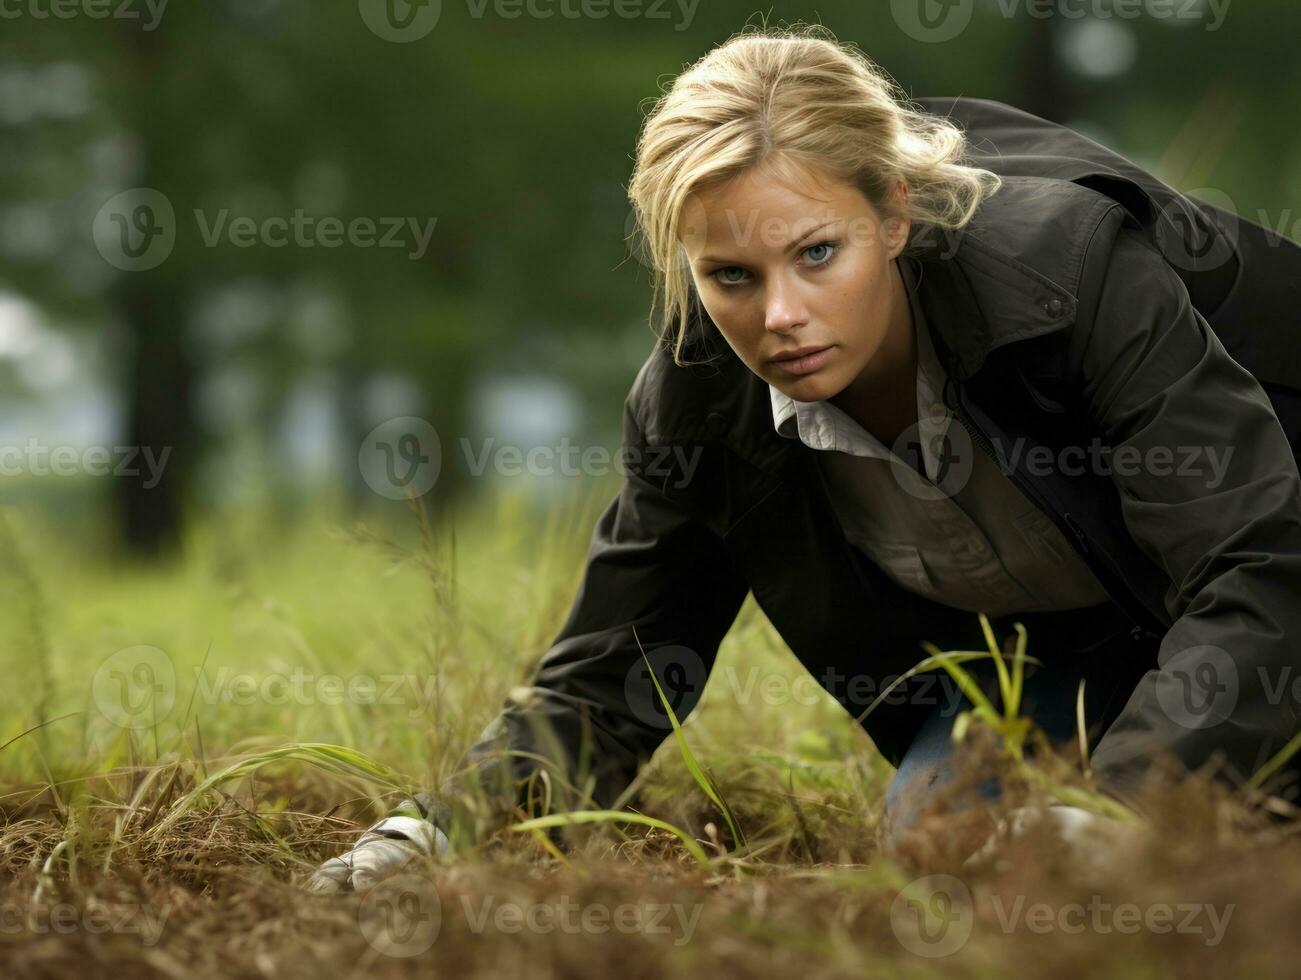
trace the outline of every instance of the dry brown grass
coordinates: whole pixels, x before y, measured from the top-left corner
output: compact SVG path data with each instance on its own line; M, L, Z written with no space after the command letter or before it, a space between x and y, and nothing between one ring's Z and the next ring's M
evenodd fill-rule
M182 569L134 577L109 574L32 546L17 589L0 568L7 595L28 596L24 613L5 620L0 665L16 698L0 701L1 744L43 721L49 724L0 748L0 976L7 978L197 978L598 976L999 977L1009 976L1282 977L1297 973L1301 864L1295 812L1197 781L1153 790L1146 803L1156 833L1120 867L1085 875L1048 831L1032 831L979 870L962 863L1026 789L1011 777L1004 801L931 816L892 854L881 849L882 793L891 773L860 730L833 701L737 704L740 688L714 678L684 729L697 758L708 767L751 845L745 854L728 853L719 813L692 780L670 737L647 770L638 808L688 831L712 857L698 865L670 832L590 824L566 832L569 851L559 860L527 833L504 833L448 863L427 862L366 897L319 898L302 892L299 882L321 859L339 852L397 796L381 783L327 774L291 759L230 781L186 811L177 802L221 765L253 752L320 740L351 746L424 787L433 786L531 665L567 611L593 515L547 526L545 548L507 522L467 524L460 580L440 565L438 545L422 531L414 556L395 546L379 557L349 539L279 538L257 523L201 536ZM407 671L438 682L429 699L411 692L400 706L242 703L194 696L196 671L286 672L300 667L313 672ZM164 649L177 670L176 708L155 729L123 734L89 709L90 677L111 652L141 642ZM756 669L759 685L775 675L786 692L801 669L750 601L720 650L719 668ZM909 948L918 923L941 926L931 947ZM1180 906L1214 910L1223 928L1212 935L1206 912L1189 921ZM1142 920L1134 932L1114 909L1130 902ZM972 729L971 758L989 760L979 727ZM1112 911L1095 921L1086 910L1105 903Z
M0 900L6 912L0 947L7 977L237 977L598 976L911 976L1291 976L1301 944L1293 925L1301 899L1301 853L1295 820L1274 820L1215 785L1193 781L1153 791L1147 803L1160 830L1133 860L1101 877L1080 875L1049 832L1032 832L1006 846L996 862L977 872L962 864L1010 804L972 807L931 816L891 855L879 849L875 805L855 806L837 793L799 792L800 819L783 819L765 790L761 807L733 781L719 780L753 844L749 856L721 855L713 807L676 772L647 784L645 809L693 830L715 859L702 868L668 832L589 826L567 832L567 855L559 861L522 834L500 834L475 853L439 863L428 861L366 897L313 898L297 888L303 873L344 845L374 814L360 798L330 812L331 782L289 767L231 787L218 804L190 811L162 836L149 834L150 818L195 782L192 765L162 773L132 814L110 800L126 797L140 772L121 772L87 783L81 804L62 810L40 787L9 794L0 837ZM970 936L942 959L910 951L898 927L900 893L931 874L970 890ZM1123 902L1138 908L1138 928L1108 912ZM1082 911L1035 926L1026 915L1058 916L1074 902ZM71 842L42 876L42 866L64 841ZM437 935L425 933L437 908Z

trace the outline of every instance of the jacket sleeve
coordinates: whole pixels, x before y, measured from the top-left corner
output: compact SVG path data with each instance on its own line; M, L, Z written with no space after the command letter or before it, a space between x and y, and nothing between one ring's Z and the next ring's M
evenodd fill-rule
M1144 675L1123 710L1098 743L1091 763L1101 786L1129 798L1158 754L1171 753L1190 770L1208 763L1232 783L1252 775L1298 731L1297 703L1289 697L1301 649L1301 480L1293 452L1265 392L1251 374L1232 358L1190 300L1182 282L1156 251L1127 229L1115 238L1080 361L1084 402L1095 430L1102 432L1125 523L1133 538L1170 576L1165 605L1172 625L1161 640L1156 665Z
M517 805L530 812L579 805L609 807L633 780L639 769L671 731L641 653L643 648L680 721L694 707L717 652L749 589L732 566L721 539L692 512L688 482L705 472L680 464L707 446L649 447L635 414L636 384L623 409L623 452L626 480L600 516L592 534L580 587L562 629L539 663L529 684L512 690L501 711L466 754L459 772L439 792L457 811L457 823L476 839ZM479 798L479 812L466 820L472 796ZM538 787L538 774L545 770L549 786ZM534 805L545 794L551 799L549 808Z

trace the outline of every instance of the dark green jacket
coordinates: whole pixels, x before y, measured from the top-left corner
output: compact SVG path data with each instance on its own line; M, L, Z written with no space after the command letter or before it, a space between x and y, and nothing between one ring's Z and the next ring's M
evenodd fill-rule
M925 99L925 110L949 115L968 131L975 161L1006 181L958 234L917 228L910 250L923 264L919 294L952 382L947 396L976 441L1065 534L1138 630L1160 638L1160 656L1094 750L1093 769L1103 785L1124 797L1162 751L1195 768L1215 758L1230 779L1249 776L1301 729L1291 688L1301 649L1301 484L1296 459L1301 429L1297 332L1301 319L1301 249L1249 222L1180 195L1106 148L1068 129L986 99ZM814 678L870 675L878 684L823 686L858 718L888 682L923 657L922 640L947 649L984 647L977 618L899 588L843 536L809 449L774 432L768 385L742 365L703 314L696 316L691 359L713 354L709 365L682 368L658 345L633 381L624 407L623 437L633 471L594 529L582 584L567 620L527 687L517 690L466 759L489 774L505 749L559 759L572 781L582 769L599 805L611 804L669 732L640 658L638 639L685 715L748 592ZM884 756L896 765L926 711L906 701L879 704L862 723ZM1075 465L1090 442L1141 452L1148 464L1103 470ZM537 759L515 756L511 781L533 772ZM1216 481L1205 447L1228 459ZM1029 467L1035 448L1063 465Z

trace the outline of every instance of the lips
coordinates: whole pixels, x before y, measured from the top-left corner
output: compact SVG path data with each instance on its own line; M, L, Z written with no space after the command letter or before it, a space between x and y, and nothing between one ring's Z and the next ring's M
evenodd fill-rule
M798 348L791 351L780 353L770 359L774 362L779 363L792 360L827 349L831 345L812 345Z
M821 369L830 362L834 345L823 347L800 348L799 351L809 351L809 353L789 357L782 359L773 359L771 363L775 369L788 377L799 377L810 374Z

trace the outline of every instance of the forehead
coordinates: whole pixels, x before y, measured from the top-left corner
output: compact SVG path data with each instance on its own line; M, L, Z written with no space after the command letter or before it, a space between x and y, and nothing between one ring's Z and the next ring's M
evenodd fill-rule
M721 183L697 190L689 196L682 210L679 237L689 254L699 254L705 251L733 251L767 247L780 249L827 222L871 215L871 206L857 187L830 174L797 164L784 164L779 167L756 166Z

